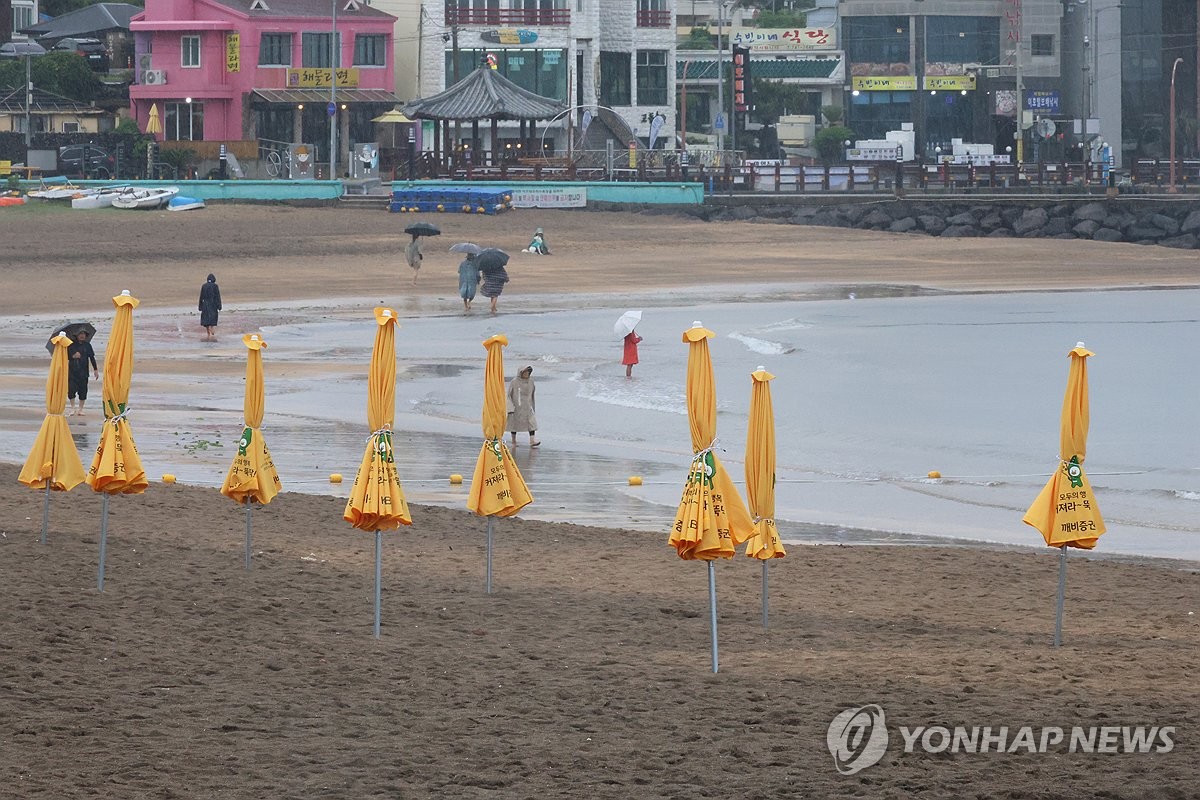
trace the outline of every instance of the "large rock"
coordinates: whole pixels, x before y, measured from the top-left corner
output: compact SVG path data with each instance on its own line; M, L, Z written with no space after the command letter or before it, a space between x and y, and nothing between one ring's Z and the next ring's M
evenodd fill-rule
M1168 237L1173 237L1180 233L1181 229L1180 223L1172 217L1159 213L1155 213L1150 215L1146 221L1164 231Z
M917 227L917 221L911 217L906 217L892 223L889 227L888 230L892 232L902 233L910 231Z
M1041 208L1035 208L1027 210L1018 218L1012 223L1012 228L1015 233L1023 236L1031 233L1045 226L1048 220L1048 215L1045 209Z
M846 223L832 211L828 209L821 209L815 216L811 218L810 224L819 226L832 227L846 227Z
M1035 235L1045 237L1059 237L1069 232L1070 228L1070 220L1066 217L1054 217L1049 220L1044 227L1034 233ZM1075 238L1072 234L1069 238Z
M1120 230L1108 227L1101 227L1092 236L1093 240L1109 242L1119 242L1124 240L1124 236Z
M893 221L891 216L879 209L875 209L862 218L859 224L863 226L874 228L889 226Z
M986 231L991 231L1000 228L1005 227L1005 223L1001 214L993 210L981 216L979 223L980 227Z
M1085 238L1091 238L1100 227L1100 223L1093 219L1084 219L1074 226L1072 230L1077 236Z
M1181 233L1192 233L1200 231L1200 210L1196 210L1189 213L1184 220L1181 226Z
M1104 221L1109 214L1104 203L1096 202L1092 202L1081 206L1075 210L1071 218L1076 221L1093 221L1099 223Z
M1154 226L1144 224L1140 224L1132 227L1126 232L1126 236L1129 241L1137 243L1146 241L1153 242L1166 237L1163 230Z
M790 207L786 206L768 206L760 210L759 215L764 218L771 219L779 219L791 216L792 211Z
M976 226L978 222L977 218L972 214L968 212L962 212L949 217L946 221L948 226Z
M977 237L981 234L978 229L969 225L952 225L946 227L941 234L942 237L950 237L954 238L961 237Z
M928 214L917 216L917 221L922 229L935 236L940 235L947 227L945 221L939 216Z
M1163 246L1182 249L1196 249L1197 239L1196 235L1190 233L1164 239L1159 241L1159 244Z
M1013 234L1008 228L1000 227L986 234L988 238L1012 238Z
M743 221L752 219L756 217L757 213L755 209L749 206L736 206L730 210L730 219L738 221Z
M1016 206L1005 206L1000 209L1000 213L1007 227L1011 228L1014 222L1020 218L1026 209Z
M1107 228L1111 228L1124 231L1131 227L1136 223L1137 219L1134 215L1122 212L1111 214L1106 217L1102 224Z
M821 209L816 206L803 206L793 211L791 217L792 221L796 223L810 222L812 218L816 216Z
M851 205L843 208L842 215L852 226L857 225L868 212L872 208L865 205Z

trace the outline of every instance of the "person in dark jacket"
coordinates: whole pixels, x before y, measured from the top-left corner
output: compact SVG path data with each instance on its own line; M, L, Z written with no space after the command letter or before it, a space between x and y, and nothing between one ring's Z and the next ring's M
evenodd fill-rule
M201 286L198 307L201 316L200 323L206 330L206 341L216 341L215 331L218 323L218 314L222 307L220 291L213 274L208 274L206 282Z
M68 347L68 396L71 408L71 415L83 415L85 402L88 394L88 371L89 363L94 377L99 377L95 354L87 332L80 330L76 336L76 340ZM78 408L75 404L78 396Z
M497 314L497 301L509 279L507 272L502 266L491 270L482 271L482 284L479 292L490 299L490 310L492 314Z

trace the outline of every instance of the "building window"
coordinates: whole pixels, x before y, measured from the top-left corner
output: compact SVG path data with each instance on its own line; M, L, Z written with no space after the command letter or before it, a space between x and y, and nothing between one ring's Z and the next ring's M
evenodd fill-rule
M496 57L496 71L523 88L545 97L567 100L567 54L565 50L551 49L499 48L495 50L459 50L458 70L460 78L475 70L490 53ZM454 83L453 51L447 50L445 54L445 81L447 86Z
M204 139L203 126L203 102L185 103L165 103L164 126L164 139L170 141L199 141Z
M961 64L968 63L1000 64L1000 18L994 17L941 16L927 16L924 23L926 74L962 74ZM946 65L941 71L928 67L937 64Z
M330 68L334 65L330 45L332 38L332 33L307 33L302 33L302 67L309 68ZM341 66L339 56L337 67ZM341 33L338 37L340 46Z
M185 68L199 68L201 65L200 52L200 36L183 36L181 39L181 66Z
M62 122L62 133L78 133L80 130L80 126L78 122Z
M1050 57L1054 56L1054 35L1050 34L1032 34L1030 38L1032 56L1046 56Z
M357 34L355 40L353 65L358 66L385 66L385 45L386 37L381 34Z
M853 75L889 75L910 74L908 70L910 57L909 18L905 16L883 16L879 17L842 17L842 23L847 57L855 71Z
M292 38L291 34L283 33L263 33L260 40L259 66L277 66L290 67L292 62L291 52Z
M34 10L32 6L14 6L12 8L12 18L13 22L12 29L14 33L19 33L21 30L34 24Z
M662 105L667 104L667 51L659 50L638 50L637 55L637 104L641 106Z
M639 0L638 4L636 21L637 27L662 28L669 28L671 24L671 12L667 5L665 0Z
M600 103L609 106L631 106L631 69L630 54L621 52L602 52L600 54Z

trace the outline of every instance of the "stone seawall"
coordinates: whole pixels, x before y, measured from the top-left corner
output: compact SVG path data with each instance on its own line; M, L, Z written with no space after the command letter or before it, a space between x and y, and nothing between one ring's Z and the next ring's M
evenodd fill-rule
M986 201L903 199L855 202L783 204L741 198L713 200L722 204L677 210L713 222L743 220L849 228L946 237L1004 237L1078 239L1158 245L1183 249L1196 249L1200 240L1200 202L1185 200L1067 200L1063 201L991 200Z

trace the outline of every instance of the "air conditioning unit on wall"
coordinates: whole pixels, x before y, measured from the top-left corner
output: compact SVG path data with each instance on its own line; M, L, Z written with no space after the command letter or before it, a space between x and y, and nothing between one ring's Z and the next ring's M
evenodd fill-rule
M166 85L167 81L167 74L165 70L146 70L142 73L141 80L142 85Z
M150 53L144 53L139 56L138 69L143 72L152 68L152 57Z

